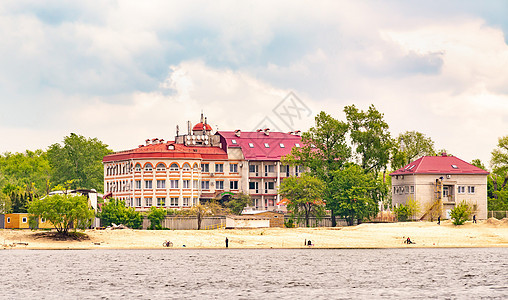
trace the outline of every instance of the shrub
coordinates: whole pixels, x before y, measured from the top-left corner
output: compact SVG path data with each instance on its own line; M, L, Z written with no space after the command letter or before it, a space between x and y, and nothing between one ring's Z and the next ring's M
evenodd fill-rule
M471 215L473 211L470 205L468 204L464 201L463 201L459 204L458 204L451 210L450 215L454 225L462 225L468 220Z
M408 221L410 215L408 207L404 205L399 205L401 206L395 207L394 211L398 221L400 222L404 222Z
M165 209L161 208L157 208L152 206L147 216L147 217L150 221L150 229L161 230L162 228L161 222L165 217L167 215L167 211Z
M101 211L97 216L102 220L103 226L109 226L113 223L118 224L122 224L128 227L136 229L141 228L143 219L141 213L136 211L131 207L129 208L125 206L125 202L121 200L112 199L101 207Z

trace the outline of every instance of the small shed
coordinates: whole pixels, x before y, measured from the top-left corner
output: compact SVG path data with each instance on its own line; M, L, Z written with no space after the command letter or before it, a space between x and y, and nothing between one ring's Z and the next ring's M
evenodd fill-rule
M254 216L235 216L226 216L226 229L243 228L266 228L270 227L270 220L268 217Z
M284 213L276 211L260 210L245 210L242 212L242 216L248 216L265 217L269 218L270 222L270 227L279 227L283 228L284 226Z
M29 227L29 217L27 213L9 213L11 214L6 214L4 215L5 219L5 228L8 229L28 229Z

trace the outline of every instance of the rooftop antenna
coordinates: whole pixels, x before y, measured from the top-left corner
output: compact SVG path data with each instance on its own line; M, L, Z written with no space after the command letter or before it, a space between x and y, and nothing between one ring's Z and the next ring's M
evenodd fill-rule
M176 125L176 136L179 136L179 125Z

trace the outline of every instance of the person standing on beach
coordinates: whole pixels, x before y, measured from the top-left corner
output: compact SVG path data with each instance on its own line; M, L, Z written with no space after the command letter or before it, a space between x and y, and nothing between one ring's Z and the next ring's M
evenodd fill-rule
M225 247L228 248L228 245L229 241L227 237L226 236L225 243Z
M440 225L440 218L441 220L440 216L438 216L438 220L437 224Z
M477 223L476 220L476 215L473 215L473 223Z

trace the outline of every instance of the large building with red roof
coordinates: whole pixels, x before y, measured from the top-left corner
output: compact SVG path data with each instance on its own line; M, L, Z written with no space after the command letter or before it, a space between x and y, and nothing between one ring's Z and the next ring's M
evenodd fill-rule
M417 201L420 206L420 212L417 219L436 219L439 215L443 218L449 217L450 210L454 208L456 204L465 201L474 207L477 218L482 219L487 219L487 180L488 172L464 161L456 157L443 154L440 156L425 156L418 159L390 174L392 178L392 205L406 204L408 200L412 199Z
M170 208L187 208L207 200L225 197L242 192L251 195L256 209L273 210L286 210L281 204L277 191L281 181L286 177L301 174L301 168L282 165L280 161L283 156L288 154L293 147L300 147L301 139L298 132L284 133L271 131L267 128L253 132L229 131L219 131L214 134L206 119L201 116L201 121L192 127L189 121L186 134L180 134L178 127L175 141L165 141L161 139L149 139L134 149L114 153L103 157L105 193L115 198L125 200L128 205L142 211L147 210L152 206Z

